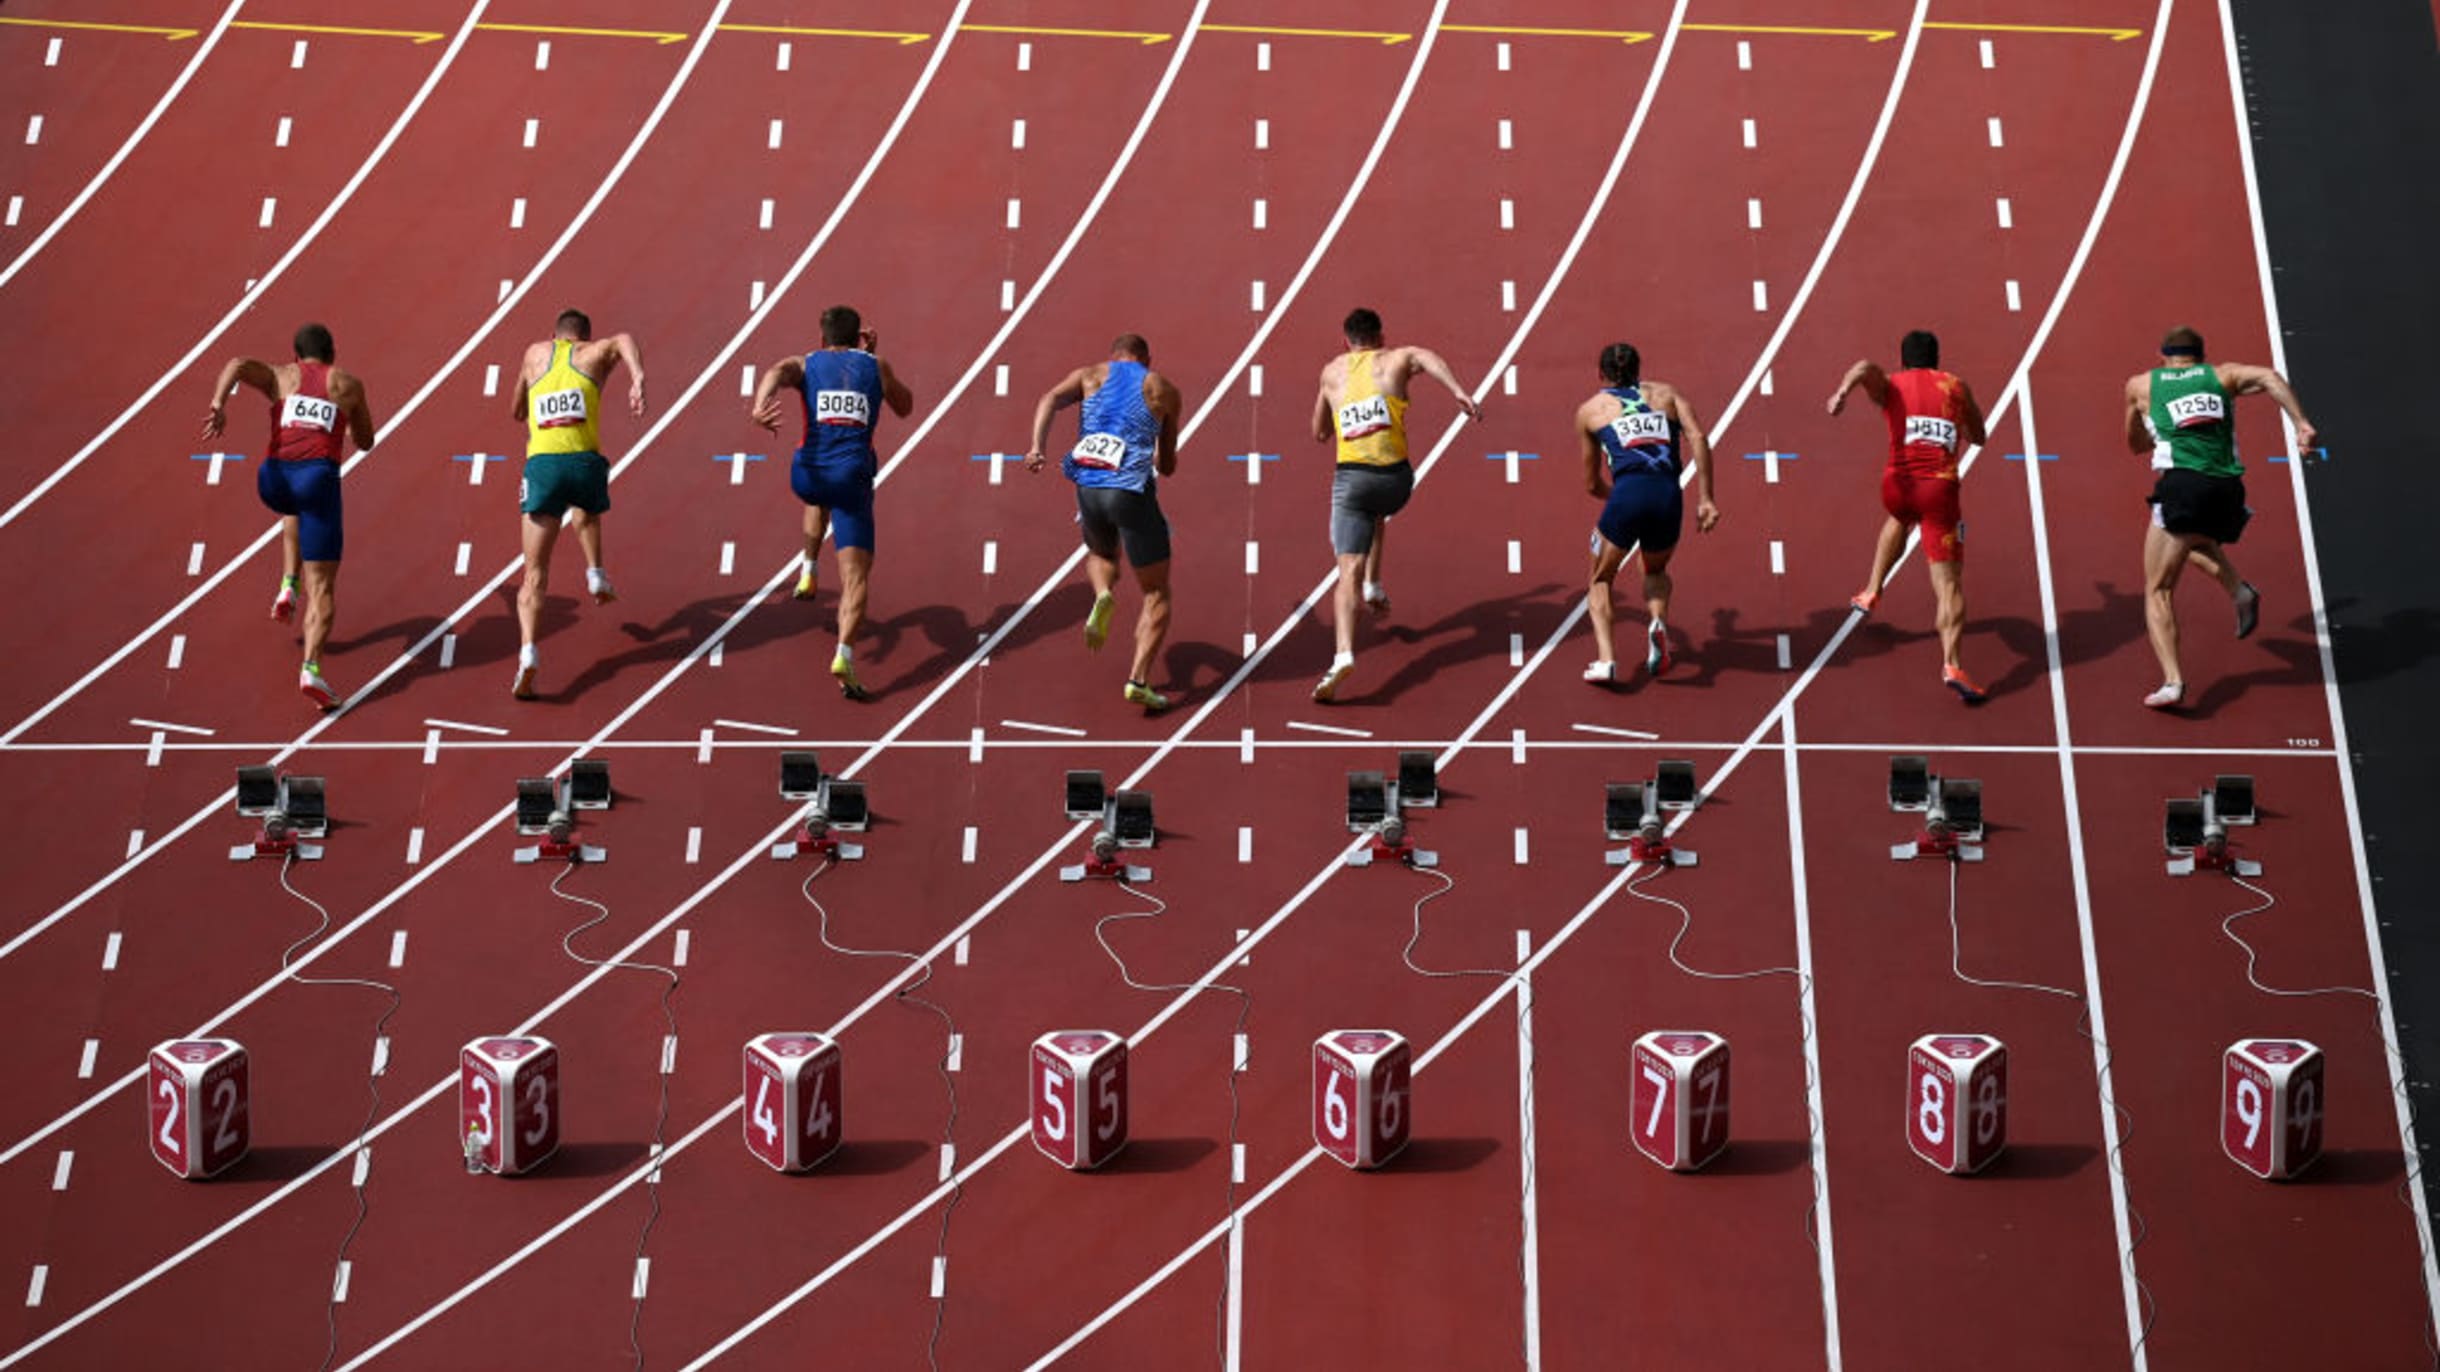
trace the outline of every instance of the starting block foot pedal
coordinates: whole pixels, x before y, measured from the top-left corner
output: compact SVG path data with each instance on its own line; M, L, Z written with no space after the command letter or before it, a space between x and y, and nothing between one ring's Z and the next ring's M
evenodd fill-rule
M1147 867L1130 865L1115 860L1107 861L1091 859L1084 863L1064 866L1059 869L1059 880L1071 883L1094 878L1113 878L1134 885L1148 884L1153 878L1153 870Z
M299 861L319 861L324 855L324 849L318 845L258 839L251 843L234 846L229 850L231 861L248 861L258 857L281 858L292 857Z
M863 845L844 842L827 836L815 838L800 831L794 839L774 844L769 851L770 859L780 861L793 860L803 852L810 851L827 860L840 861L857 861L864 857Z
M1418 849L1406 844L1392 845L1376 838L1365 847L1349 854L1345 860L1347 866L1360 868L1374 865L1376 861L1402 863L1420 869L1429 869L1438 867L1438 855L1436 851Z
M1661 866L1692 867L1698 865L1698 855L1691 851L1677 848L1665 839L1647 840L1639 836L1631 840L1628 847L1605 852L1606 865L1622 867L1637 863Z
M512 855L517 864L531 864L541 861L570 861L588 864L598 864L606 861L606 849L596 846L573 843L546 843L517 848Z

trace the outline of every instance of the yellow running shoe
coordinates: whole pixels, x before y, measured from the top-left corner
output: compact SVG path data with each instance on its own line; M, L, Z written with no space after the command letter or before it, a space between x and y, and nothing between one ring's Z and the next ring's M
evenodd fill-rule
M1114 611L1114 595L1102 594L1095 599L1084 628L1084 640L1088 650L1099 652L1105 644ZM1135 689L1132 683L1129 690Z
M818 590L818 581L814 568L809 564L800 574L793 593L795 599L802 601L809 601L816 598Z
M860 683L852 660L843 655L835 655L829 671L837 680L843 695L851 701L865 701L871 698L869 693Z
M1172 703L1169 697L1150 688L1146 682L1130 681L1125 684L1123 692L1124 698L1127 702L1143 707L1148 712L1157 713L1167 710Z

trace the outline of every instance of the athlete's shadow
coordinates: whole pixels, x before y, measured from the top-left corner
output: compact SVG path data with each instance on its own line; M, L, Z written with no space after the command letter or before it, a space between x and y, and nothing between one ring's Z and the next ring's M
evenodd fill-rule
M1171 641L1164 650L1162 658L1166 689L1177 695L1199 699L1217 690L1242 663L1242 656L1213 643Z
M460 632L452 663L456 667L485 667L515 659L520 641L517 617L518 584L511 582L492 598L498 610L491 614L470 618ZM550 637L574 626L579 619L579 602L574 596L546 595L537 626L546 646Z
M403 647L412 645L443 624L438 616L424 615L402 619L342 636L335 631L327 647L333 653L348 653L386 642L396 642Z
M2182 711L2190 718L2205 719L2254 688L2277 686L2318 686L2322 679L2320 656L2310 612L2287 621L2288 636L2264 637L2259 631L2252 641L2240 647L2257 648L2279 659L2279 664L2212 680Z
M1529 646L1545 638L1565 611L1553 603L1571 588L1547 582L1517 593L1464 606L1428 624L1413 627L1392 620L1375 625L1374 636L1407 646L1447 639L1409 659L1378 687L1362 693L1369 703L1394 704L1408 690L1429 681L1444 670L1482 658L1507 655L1512 635L1522 635Z
M2146 637L2144 597L2140 589L2122 590L2114 581L2098 581L2088 586L2098 601L2078 607L2059 605L2060 648L2063 667L2097 660ZM2037 633L2031 652L2038 657L2043 650Z

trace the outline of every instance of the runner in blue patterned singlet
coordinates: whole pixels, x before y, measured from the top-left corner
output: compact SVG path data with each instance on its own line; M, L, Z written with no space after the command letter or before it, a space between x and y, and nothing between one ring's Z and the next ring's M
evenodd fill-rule
M791 487L804 505L804 561L794 597L810 601L818 595L817 554L827 532L835 541L842 585L837 621L838 642L830 668L844 695L851 700L870 699L855 671L852 644L864 619L875 544L873 494L879 466L873 438L882 404L902 419L912 411L913 395L877 351L877 335L851 306L838 305L825 310L820 319L821 347L802 356L785 358L765 371L751 403L753 422L778 433L783 413L782 392L796 392L805 420L804 439L791 464Z
M1631 552L1639 551L1643 565L1643 592L1648 611L1646 672L1657 677L1674 662L1665 619L1674 586L1667 569L1681 532L1683 517L1681 471L1690 459L1697 475L1697 531L1708 534L1717 524L1710 445L1689 400L1666 383L1641 379L1638 350L1624 342L1605 347L1598 361L1604 388L1578 407L1576 425L1588 493L1605 501L1592 541L1588 607L1598 658L1584 670L1584 680L1604 685L1616 681L1612 582Z
M1170 707L1170 697L1151 688L1148 677L1171 618L1169 528L1157 500L1157 478L1173 475L1182 399L1176 386L1149 367L1149 348L1142 336L1126 333L1113 342L1110 360L1073 371L1037 401L1027 470L1041 471L1055 412L1082 401L1078 442L1062 461L1062 472L1077 486L1078 523L1086 549L1086 570L1096 596L1083 631L1087 648L1097 652L1105 642L1113 612L1118 559L1121 553L1134 568L1144 597L1124 699L1155 713Z

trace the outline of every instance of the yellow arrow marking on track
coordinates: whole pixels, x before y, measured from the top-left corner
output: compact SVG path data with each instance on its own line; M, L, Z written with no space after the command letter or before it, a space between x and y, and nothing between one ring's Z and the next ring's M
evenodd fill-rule
M179 41L196 37L201 30L190 28L169 28L102 22L16 17L0 17L0 25L69 29L159 36L168 41Z
M1138 31L1118 31L1072 28L977 24L962 25L964 31L1016 35L1119 39L1133 40L1148 46L1168 41L1173 35L1166 33Z
M1795 26L1688 23L1681 26L1683 30L1708 32L1864 38L1867 42L1884 42L1898 37L1899 30Z
M719 31L743 32L795 36L892 40L903 46L928 42L933 35L926 33L864 30L856 29L784 26L734 23L721 23Z
M478 30L549 35L651 39L662 46L684 42L690 35L683 32L649 31L510 23L487 23L475 25Z
M1202 28L1208 32L1215 32L1274 36L1337 38L1376 40L1387 46L1409 41L1414 36L1410 33L1246 25L1206 24Z
M1629 44L1652 40L1656 35L1649 32L1586 29L1444 24L1443 31L1476 34L1542 37L1579 37L1614 40Z
M1931 29L1988 32L2000 32L2107 37L2115 42L2124 42L2140 37L2142 29L1997 23L1944 22L1926 21L1924 28Z
M449 35L441 32L413 31L371 28L331 26L284 22L232 21L230 28L260 31L290 32L340 36L353 36L406 39L418 45L440 41Z

